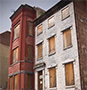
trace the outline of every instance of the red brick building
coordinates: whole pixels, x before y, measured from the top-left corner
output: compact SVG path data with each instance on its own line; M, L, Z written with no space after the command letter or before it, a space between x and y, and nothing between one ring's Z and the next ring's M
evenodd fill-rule
M12 22L11 34L10 47L10 55L9 64L8 81L8 90L26 90L24 89L29 90L34 90L34 72L33 68L34 62L34 51L35 53L34 48L35 41L34 38L35 34L33 22L36 17L36 13L35 9L27 5L21 5L16 11L10 18Z

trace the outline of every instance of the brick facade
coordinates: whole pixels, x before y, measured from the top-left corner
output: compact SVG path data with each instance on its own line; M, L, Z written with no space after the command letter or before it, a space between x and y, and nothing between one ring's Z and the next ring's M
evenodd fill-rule
M79 62L80 66L80 70L81 82L81 86L82 90L87 90L87 1L85 0L84 1L80 0L81 1L75 1L75 13L76 27L77 36L78 46L79 60L80 64Z
M9 75L8 80L8 90L9 90L10 84L10 78L12 77L13 82L12 86L13 90L14 90L15 87L14 86L15 83L14 82L15 78L14 80L15 75L18 75L17 84L18 82L17 89L18 90L26 90L24 89L28 90L27 84L28 80L27 74L28 75L32 75L33 79L32 77L33 85L31 89L34 90L34 72L33 68L34 64L34 36L35 32L34 29L34 25L33 28L33 36L28 35L28 26L29 28L28 23L29 21L33 22L36 17L35 15L36 11L34 10L35 9L27 5L21 5L18 9L11 17L12 24L11 33L10 49L10 53L9 66L8 77ZM27 60L28 52L28 45L32 45L33 47L33 58L31 62ZM18 62L13 63L13 50L16 48L18 47ZM18 25L18 24L20 25L19 32L19 37L15 39L14 38L14 27Z

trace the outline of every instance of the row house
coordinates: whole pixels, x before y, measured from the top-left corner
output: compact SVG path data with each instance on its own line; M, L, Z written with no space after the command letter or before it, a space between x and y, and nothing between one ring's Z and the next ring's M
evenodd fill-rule
M84 0L83 2L82 0L78 1L77 0L73 1L69 0L70 1L62 0L50 9L44 14L40 17L35 20L35 67L34 65L35 71L35 89L38 90L86 90L87 88L87 34L86 36L87 30L86 32L87 28L87 2Z

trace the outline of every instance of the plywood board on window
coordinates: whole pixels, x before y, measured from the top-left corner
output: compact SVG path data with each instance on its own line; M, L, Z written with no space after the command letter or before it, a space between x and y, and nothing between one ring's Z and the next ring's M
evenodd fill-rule
M56 68L54 67L55 68L50 68L49 71L50 85L50 88L56 87Z
M74 85L74 74L73 63L68 63L70 64L66 64L65 67L65 74L66 82L66 86Z

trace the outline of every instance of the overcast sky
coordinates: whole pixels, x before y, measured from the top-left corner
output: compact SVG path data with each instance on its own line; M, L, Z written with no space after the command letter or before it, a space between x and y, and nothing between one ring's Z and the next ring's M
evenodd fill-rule
M18 7L22 4L27 4L31 6L34 6L39 7L47 11L49 9L56 4L59 0L0 0L0 33L1 33L7 30L10 30L11 26L11 22L9 18L13 13L16 9L17 10Z

